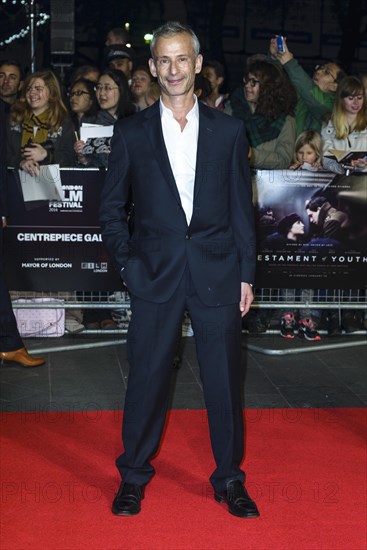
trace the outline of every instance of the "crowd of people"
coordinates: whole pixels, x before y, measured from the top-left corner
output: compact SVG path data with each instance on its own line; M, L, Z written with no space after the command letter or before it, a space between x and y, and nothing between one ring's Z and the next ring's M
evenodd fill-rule
M367 74L351 75L346 73L338 63L330 61L316 67L311 77L294 57L284 38L282 51L278 50L276 36L269 41L269 53L250 56L245 63L242 83L230 94L222 92L225 82L225 69L219 61L204 58L200 74L196 75L195 90L198 100L244 122L250 148L249 155L250 166L255 169L279 169L329 171L342 174L348 171L367 172L367 115ZM6 115L7 164L37 177L41 164L58 163L61 167L88 166L107 168L111 149L110 138L84 141L81 136L82 124L89 123L112 127L118 120L132 116L149 107L160 98L160 89L147 64L136 64L134 50L127 46L128 37L125 29L111 29L106 38L105 65L102 69L91 65L76 67L65 90L51 69L44 69L24 77L20 63L10 59L0 61L0 99ZM292 338L297 332L309 340L320 339L317 329L319 314L315 315L284 311L280 323L281 336ZM297 212L278 222L277 240L295 239L292 229L299 232L304 224ZM102 312L95 318L89 309L84 324L89 328L112 328L116 326L108 311ZM347 168L334 157L333 151L360 151ZM307 214L311 223L315 223L313 212L309 204ZM259 326L258 317L253 324L249 316L250 327ZM354 327L359 328L354 317ZM350 324L343 329L352 329Z

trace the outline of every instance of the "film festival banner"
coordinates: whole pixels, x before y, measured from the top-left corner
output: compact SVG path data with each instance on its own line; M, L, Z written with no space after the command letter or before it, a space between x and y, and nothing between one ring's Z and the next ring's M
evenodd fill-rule
M336 175L326 172L280 170L278 171L257 171L253 176L253 184L257 234L257 263L256 286L262 288L364 289L366 284L367 264L367 174Z
M366 279L367 252L366 247L367 223L366 201L367 175L340 176L325 172L280 171L256 171L253 176L253 183L257 230L257 263L256 286L260 288L364 288ZM105 172L94 169L60 169L61 199L24 201L21 182L17 172L9 172L9 227L4 231L7 276L11 290L31 291L122 290L121 282L102 241L98 220L99 196Z
M122 290L122 285L111 260L102 242L98 220L99 196L105 173L95 169L60 169L59 174L63 195L61 199L24 201L21 181L17 171L9 171L8 176L9 214L9 225L4 233L6 266L8 285L11 290L31 291Z

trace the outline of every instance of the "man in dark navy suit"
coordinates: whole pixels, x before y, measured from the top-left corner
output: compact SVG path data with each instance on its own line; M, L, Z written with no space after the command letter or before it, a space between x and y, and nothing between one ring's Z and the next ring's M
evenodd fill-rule
M115 461L123 480L112 506L113 514L128 516L140 512L145 486L155 473L150 461L158 449L166 415L172 363L180 336L183 313L188 310L192 321L216 467L210 478L216 501L227 503L230 512L240 517L256 517L260 514L244 488L245 473L240 469L244 448L243 417L240 382L241 360L241 317L247 313L253 300L252 286L255 266L255 243L250 173L247 160L248 146L242 122L199 103L194 95L195 74L200 73L202 61L198 39L190 28L170 21L155 31L151 46L150 70L161 87L161 100L142 112L116 123L111 148L108 171L101 199L100 218L103 238L131 295L132 318L128 333L129 378L124 411L123 434L124 453ZM134 230L130 238L126 213L130 189L134 200Z
M44 364L45 360L41 357L32 357L27 351L19 334L8 291L6 287L3 262L3 231L6 226L7 220L6 191L6 153L5 130L5 114L7 105L0 99L0 360L14 362L26 367L32 367Z

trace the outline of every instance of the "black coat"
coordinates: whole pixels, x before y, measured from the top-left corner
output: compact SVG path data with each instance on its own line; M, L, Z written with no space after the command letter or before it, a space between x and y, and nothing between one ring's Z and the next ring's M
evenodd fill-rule
M255 237L254 232L251 176L247 160L248 145L242 122L199 103L199 130L192 220L188 227L165 146L158 101L152 107L115 123L108 169L101 197L100 218L103 238L119 269L123 269L123 278L132 294L146 300L162 303L172 296L180 281L187 264L197 292L206 305L213 306L240 302L240 282L253 283L255 267ZM125 207L129 199L130 184L134 203L134 231L130 240Z
M39 164L58 164L62 167L71 167L76 165L74 149L73 148L76 139L74 125L68 116L63 122L57 132L53 133L49 132L47 140L53 143L52 149L48 152L48 156ZM6 125L7 153L7 165L13 167L18 167L22 159L21 154L22 126L19 124L11 127L9 117Z

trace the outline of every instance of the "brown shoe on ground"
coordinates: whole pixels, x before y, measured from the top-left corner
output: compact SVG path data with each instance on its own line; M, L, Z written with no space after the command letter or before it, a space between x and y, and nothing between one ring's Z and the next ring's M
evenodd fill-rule
M25 367L34 367L42 365L45 363L45 359L42 357L34 357L30 355L24 347L17 350L9 352L0 352L0 360L5 361L18 363Z

